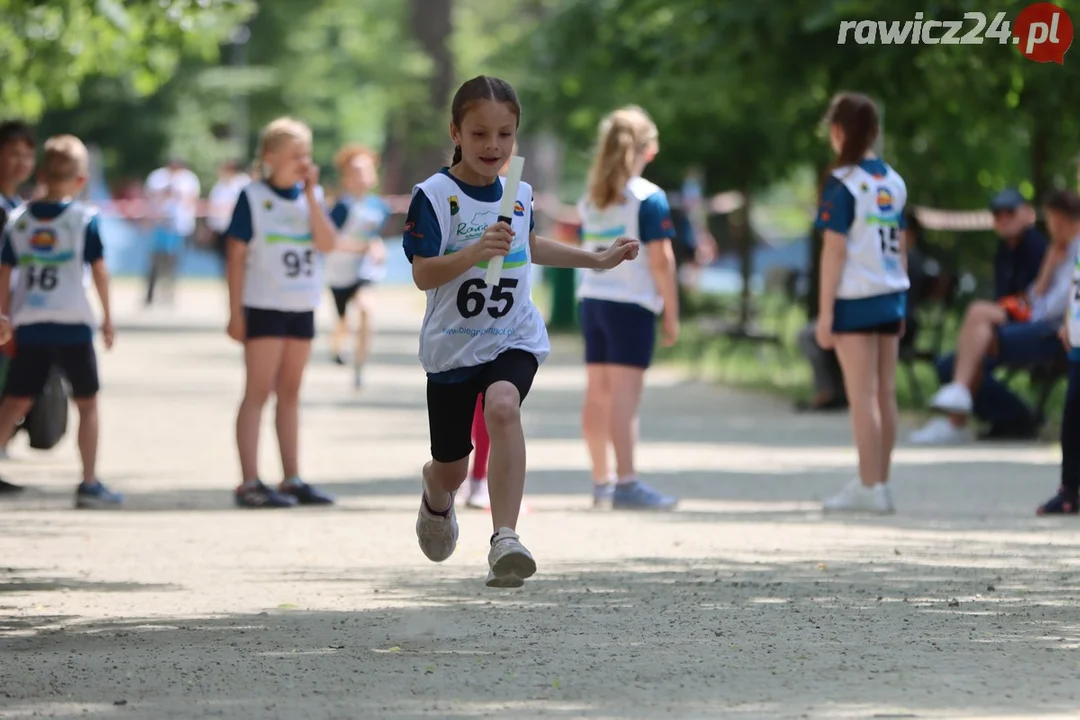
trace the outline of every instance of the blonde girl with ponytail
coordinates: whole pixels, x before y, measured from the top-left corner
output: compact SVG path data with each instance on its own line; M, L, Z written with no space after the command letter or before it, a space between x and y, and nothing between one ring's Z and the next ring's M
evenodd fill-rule
M665 191L641 177L645 167L656 157L659 149L657 128L646 112L637 106L630 106L614 111L602 121L585 197L578 204L584 248L601 253L619 236L638 237L646 249L637 258L608 271L584 270L578 289L580 323L584 337L587 386L581 423L591 459L594 484L594 507L634 510L673 510L678 501L657 491L638 478L634 462L638 411L646 369L650 366L656 340L656 316L662 316L662 342L666 347L675 343L679 330L677 289L672 239L676 236ZM609 463L609 447L615 455L614 473Z
M315 331L314 313L322 294L322 254L334 250L337 233L325 210L318 168L311 159L312 133L306 125L288 117L270 122L260 137L255 167L255 180L245 187L238 200L227 232L227 272L230 303L229 337L243 344L246 374L245 389L236 420L236 435L243 482L235 491L235 504L248 508L290 507L299 504L331 504L334 499L301 480L298 471L299 440L299 394ZM259 428L263 409L272 394L276 397L276 427L285 480L275 490L261 482L257 468Z

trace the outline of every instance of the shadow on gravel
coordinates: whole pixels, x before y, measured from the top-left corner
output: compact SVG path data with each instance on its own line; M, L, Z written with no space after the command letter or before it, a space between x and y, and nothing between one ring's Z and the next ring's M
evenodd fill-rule
M615 564L545 567L523 590L497 591L484 588L480 577L452 577L433 567L429 576L359 574L351 571L296 573L280 580L326 584L326 592L383 608L350 612L314 612L288 607L247 615L83 623L43 617L36 628L0 625L0 666L6 667L0 717L68 717L233 718L513 718L898 717L1076 711L1075 654L1080 640L1075 576L1031 567L1000 570L965 564L910 562L895 556L888 561L843 563L696 561L638 558ZM1044 560L1057 550L1043 548Z

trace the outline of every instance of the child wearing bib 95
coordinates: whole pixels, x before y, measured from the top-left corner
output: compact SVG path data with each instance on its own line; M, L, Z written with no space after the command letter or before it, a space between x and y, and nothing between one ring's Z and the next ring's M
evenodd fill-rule
M318 184L319 170L311 161L312 131L304 124L286 117L270 122L261 135L258 156L261 177L247 185L240 194L228 230L228 282L231 313L227 330L229 337L243 344L246 373L245 391L237 414L236 435L243 481L235 491L235 504L247 508L282 508L299 504L322 505L334 503L333 498L301 480L298 467L299 443L299 394L315 331L314 313L323 289L321 255L334 249L338 234L325 211L322 191ZM285 480L274 490L260 480L257 466L259 433L263 408L272 394L276 397L275 424Z

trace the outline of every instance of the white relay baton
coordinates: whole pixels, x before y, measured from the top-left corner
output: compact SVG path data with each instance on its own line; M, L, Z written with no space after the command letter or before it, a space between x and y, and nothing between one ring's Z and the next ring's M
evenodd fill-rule
M503 192L499 210L498 220L512 226L513 213L524 164L524 157L512 156L510 162L506 178L503 187ZM496 256L489 259L485 280L487 287L497 285L500 281L504 260L504 256Z

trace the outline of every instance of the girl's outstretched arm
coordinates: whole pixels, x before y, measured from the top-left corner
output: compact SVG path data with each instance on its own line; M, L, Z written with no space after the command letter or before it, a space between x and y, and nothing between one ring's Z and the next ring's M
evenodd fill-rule
M604 253L592 252L554 240L540 236L533 232L530 236L531 259L534 264L555 267L592 269L596 270L611 269L625 260L631 260L636 257L640 248L640 243L635 239L620 237Z

